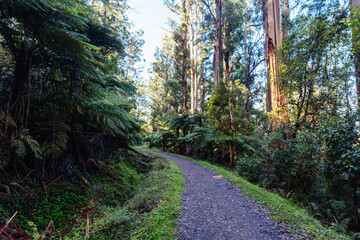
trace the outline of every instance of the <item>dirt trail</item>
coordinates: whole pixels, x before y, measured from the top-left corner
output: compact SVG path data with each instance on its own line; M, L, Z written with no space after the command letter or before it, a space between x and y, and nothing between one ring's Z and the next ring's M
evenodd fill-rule
M273 240L278 239L297 239L297 237L290 235L283 225L280 225L269 219L269 213L257 205L250 199L244 196L238 188L227 182L220 176L211 170L207 168L183 158L169 154L156 152L171 159L176 162L182 171L185 178L185 190L182 196L182 207L181 214L178 221L179 225L179 230L177 239L206 240L244 239L248 240L257 239L269 239Z

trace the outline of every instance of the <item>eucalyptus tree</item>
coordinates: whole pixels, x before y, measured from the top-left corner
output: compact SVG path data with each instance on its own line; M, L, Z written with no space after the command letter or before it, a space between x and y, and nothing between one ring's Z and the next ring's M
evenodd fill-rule
M264 27L266 35L265 44L265 52L267 60L267 72L268 70L267 86L266 107L268 115L268 128L272 127L274 130L274 126L279 124L285 121L286 115L285 108L286 100L285 96L284 85L280 82L278 77L279 65L278 51L281 46L282 42L281 23L280 0L263 0L263 5Z
M188 82L189 60L189 51L188 46L189 40L189 36L188 32L189 26L188 22L191 4L189 0L183 0L179 1L173 0L166 0L164 2L168 9L180 17L180 23L178 24L174 21L169 22L174 30L173 34L174 40L176 44L174 56L177 61L176 67L182 83L182 99L182 109L183 113L188 113L188 101L187 86Z
M204 3L212 17L215 23L215 38L214 49L213 64L214 80L214 84L215 86L222 80L223 76L223 35L222 37L223 32L222 17L223 13L222 6L223 8L222 0L215 0L215 10L212 3L207 0L202 0L203 4Z

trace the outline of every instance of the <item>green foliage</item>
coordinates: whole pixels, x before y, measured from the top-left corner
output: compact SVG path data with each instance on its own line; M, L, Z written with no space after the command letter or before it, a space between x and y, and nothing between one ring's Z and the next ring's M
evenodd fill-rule
M48 140L44 142L43 147L44 151L44 155L45 157L49 157L55 159L59 158L61 156L62 152L66 150L68 142L68 134L71 130L71 128L69 124L69 120L64 117L60 116L60 117L51 122L47 123L48 128L51 129Z
M331 175L340 175L346 173L351 180L358 177L360 173L360 163L359 161L360 157L359 153L360 149L360 145L359 130L356 126L355 123L357 119L357 115L346 115L342 120L338 117L334 118L329 121L324 123L320 129L320 131L325 138L327 158L327 167Z
M261 184L261 181L264 181L266 176L264 168L262 167L263 161L262 159L255 156L251 157L244 155L244 157L238 159L237 166L237 171L239 175L252 182L258 183L262 185L265 183Z
M75 217L79 212L80 207L86 205L90 195L82 189L71 183L64 183L60 184L56 184L45 189L40 187L32 190L33 194L30 196L21 197L15 200L14 204L19 212L14 220L24 226L30 221L41 230L45 230L51 220L58 231L68 227L71 223L71 219ZM1 211L1 215L8 218L12 216L13 212L13 204L1 204L2 209Z
M161 134L152 132L148 134L145 139L146 140L144 141L149 143L149 147L151 148L161 146L161 143L162 139Z
M27 232L32 233L34 237L44 232L44 231L52 220L57 232L69 239L78 239L84 237L84 230L86 227L86 214L88 210L91 221L91 228L93 225L93 221L105 221L104 213L105 209L118 209L123 207L129 203L126 202L137 194L139 198L136 204L146 204L148 198L153 197L157 205L161 202L162 188L156 189L157 193L153 196L152 190L140 191L139 187L147 186L153 187L153 184L163 181L166 186L171 183L167 175L171 168L165 163L152 163L146 158L139 158L137 155L127 154L122 150L112 154L112 157L105 162L91 162L92 167L89 167L90 173L93 176L85 186L83 182L64 180L60 180L53 183L26 184L26 182L18 184L13 182L9 184L18 194L8 198L1 196L0 201L0 210L1 222L5 218L9 219L16 210L18 213L13 221L20 224ZM167 169L159 175L154 175L154 179L149 180L147 175L141 173L148 173L149 170L153 171ZM54 231L49 234L55 238L58 236ZM126 234L127 230L125 227L119 234ZM170 197L178 199L180 194ZM142 208L143 205L136 207L136 211ZM152 165L151 169L143 163ZM181 172L177 177L181 178ZM172 205L167 207L171 209ZM148 185L146 181L150 181Z
M98 191L101 197L100 201L102 205L110 206L114 207L120 205L132 196L137 188L140 181L141 176L135 164L127 161L118 153L102 168L104 169L97 173L90 182L99 189L93 191Z
M98 100L92 102L88 105L83 108L87 108L90 119L89 118L88 124L92 125L99 129L106 134L113 136L120 135L126 135L127 131L130 131L135 129L137 125L135 118L128 112L125 110L131 107L128 102L124 98L120 96L106 96L106 98Z
M135 72L134 65L139 60L141 41L140 34L132 34L124 12L127 8L125 3L100 3L96 1L87 2L82 1L37 0L32 1L18 0L13 1L4 0L0 2L0 42L1 48L0 69L2 77L0 83L0 106L0 149L11 148L0 153L0 170L9 165L20 173L27 174L25 169L36 169L35 173L55 179L57 174L72 175L75 171L70 170L84 165L84 159L92 158L97 160L106 157L105 153L120 147L126 148L129 143L138 141L139 123L129 112L134 108L132 96L137 92L129 76L124 76L123 69L130 68ZM102 19L103 13L113 16L107 19ZM15 155L19 160L23 164L15 164ZM135 51L133 56L129 56L131 48ZM84 172L88 178L86 168Z
M280 71L279 77L284 86L287 90L289 117L298 130L302 126L309 127L311 120L317 117L320 121L326 119L329 115L333 115L340 111L350 110L350 90L348 80L351 74L349 58L351 44L347 28L345 22L348 14L347 10L340 7L338 3L332 2L323 3L317 2L305 6L302 12L293 20L290 28L289 35L284 41L281 54L282 64Z

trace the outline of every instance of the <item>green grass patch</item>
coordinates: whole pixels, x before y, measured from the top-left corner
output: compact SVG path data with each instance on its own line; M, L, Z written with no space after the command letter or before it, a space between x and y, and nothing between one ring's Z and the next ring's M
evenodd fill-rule
M92 225L90 235L92 239L173 239L175 233L177 229L177 218L179 214L180 206L180 194L182 193L184 181L181 171L175 163L164 158L159 158L157 155L151 162L151 169L140 183L137 190L132 198L127 201L123 206L111 207L107 206L102 208L103 217L96 219Z
M253 184L242 178L236 173L211 164L205 161L192 159L192 158L174 154L174 155L182 157L190 160L206 167L223 176L226 180L239 187L245 195L255 200L256 203L267 208L272 213L271 218L278 222L283 222L287 224L291 233L300 235L307 239L350 239L350 237L335 231L335 230L325 226L313 217L305 210L286 199L285 199L278 195Z

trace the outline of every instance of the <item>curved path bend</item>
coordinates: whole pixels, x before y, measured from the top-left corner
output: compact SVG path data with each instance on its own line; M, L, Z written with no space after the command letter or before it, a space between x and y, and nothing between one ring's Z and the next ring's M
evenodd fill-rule
M298 238L289 234L285 226L278 224L269 218L269 213L251 200L243 195L239 188L229 183L220 176L211 170L205 167L181 157L159 152L155 152L175 161L181 169L185 179L185 190L182 196L182 207L180 216L178 220L179 228L177 239L200 240L256 240L296 239Z

